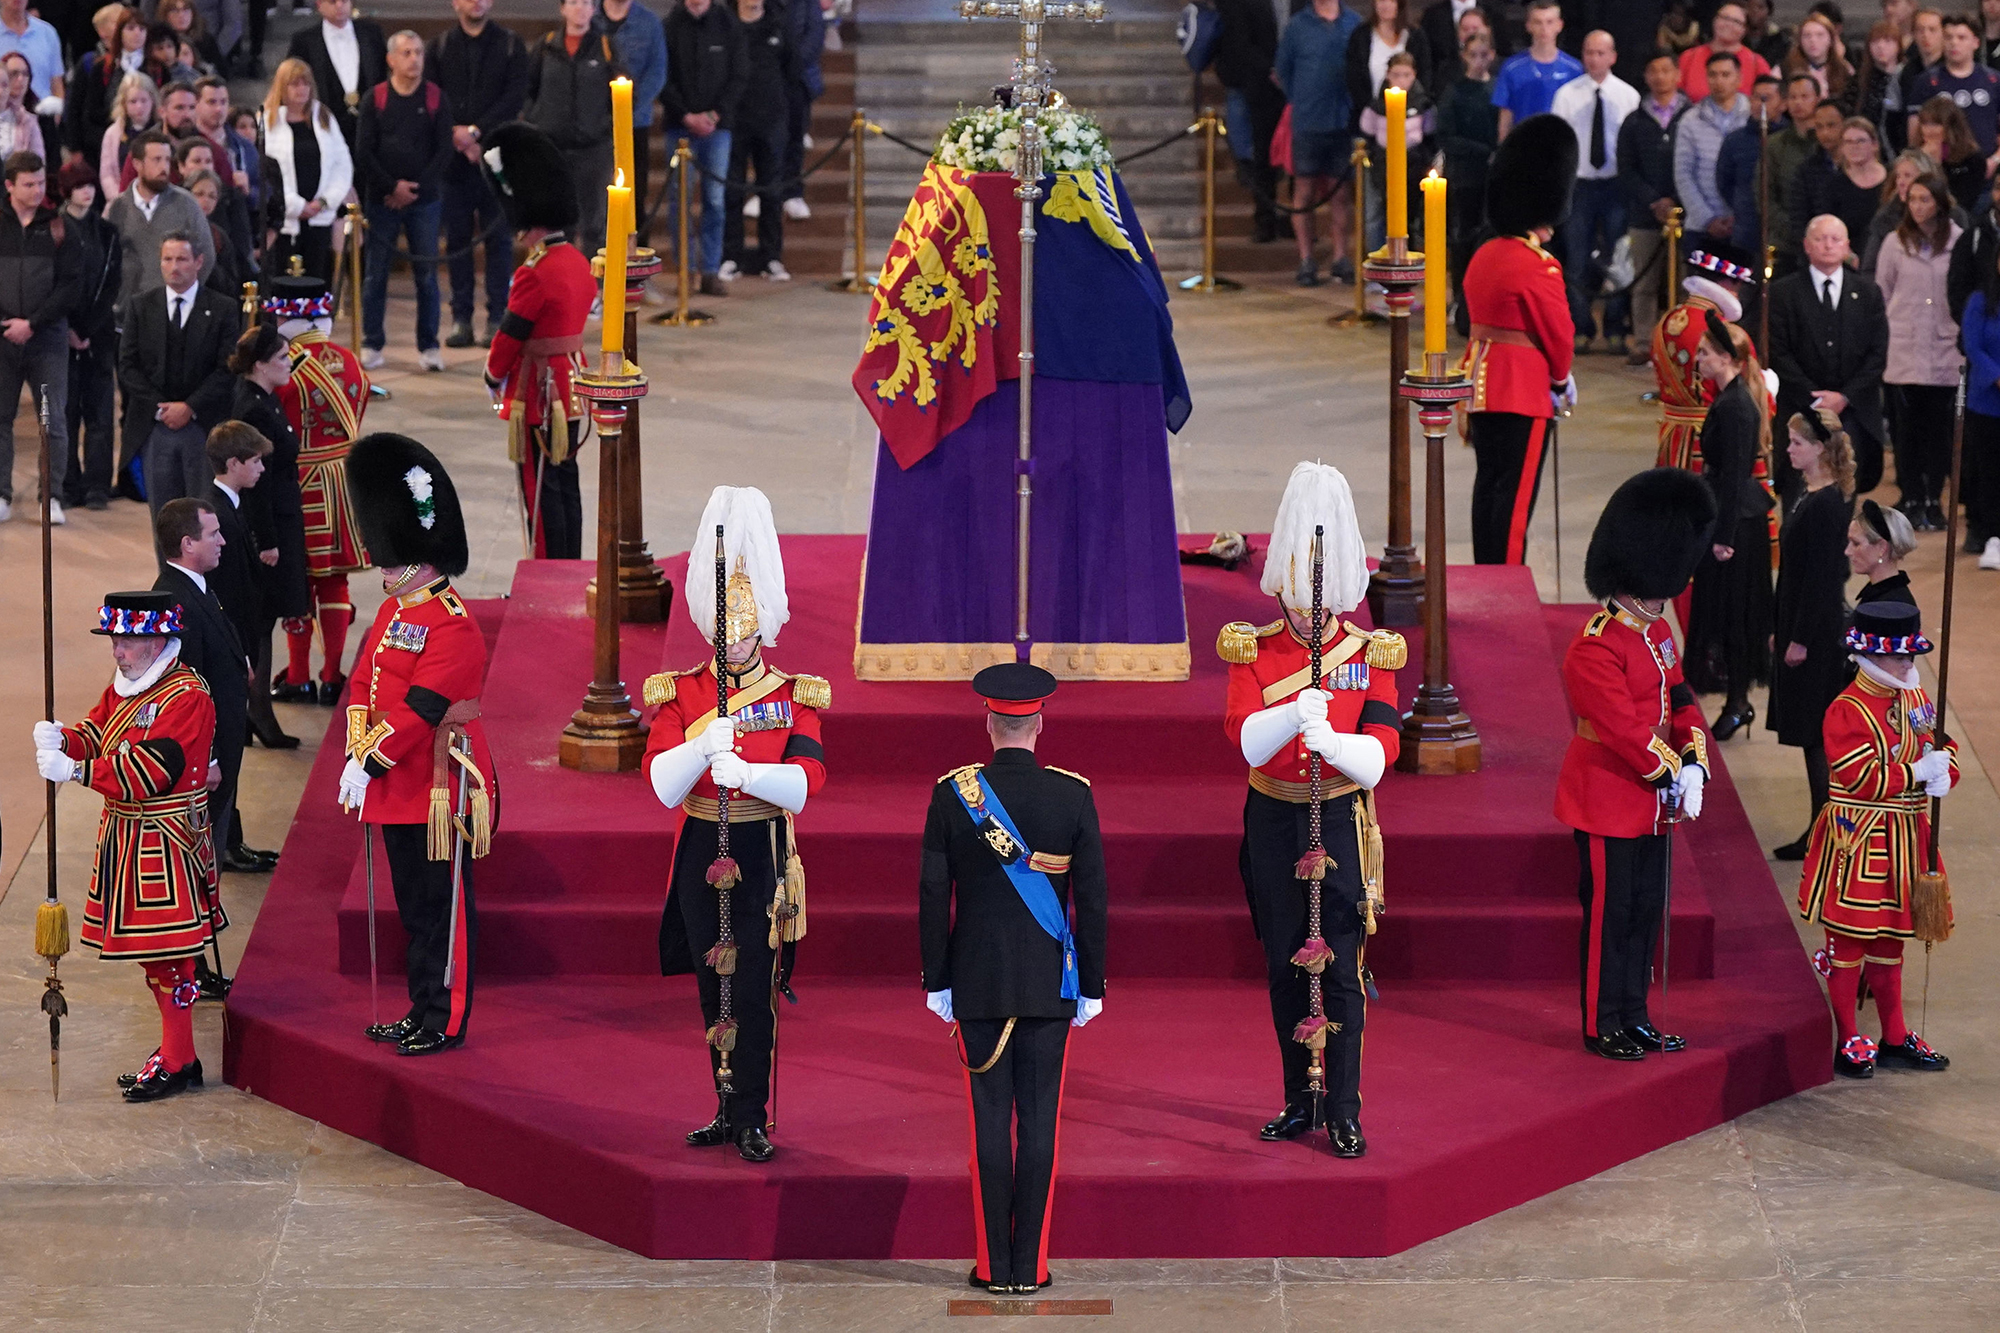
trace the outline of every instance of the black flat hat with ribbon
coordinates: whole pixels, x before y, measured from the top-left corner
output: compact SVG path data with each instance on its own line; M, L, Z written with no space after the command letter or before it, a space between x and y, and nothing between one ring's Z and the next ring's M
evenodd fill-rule
M989 666L976 674L972 682L973 689L986 699L990 712L1011 716L1028 716L1041 711L1042 701L1053 694L1057 687L1057 679L1047 670L1028 663L1014 662Z
M106 593L101 604L98 627L91 633L110 636L173 636L181 633L181 616L179 604L171 592L147 590Z
M1921 656L1930 653L1934 646L1921 631L1921 615L1917 607L1905 603L1880 601L1863 603L1856 608L1851 626L1845 637L1845 644L1853 653Z

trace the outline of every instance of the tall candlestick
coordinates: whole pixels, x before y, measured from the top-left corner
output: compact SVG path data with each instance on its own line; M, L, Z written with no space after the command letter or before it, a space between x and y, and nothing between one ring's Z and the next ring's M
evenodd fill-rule
M607 214L603 272L601 346L607 358L615 360L610 373L622 373L624 345L627 251L633 220L631 189L620 183L607 187Z
M1442 354L1446 349L1446 308L1448 303L1446 214L1447 182L1434 168L1420 183L1424 198L1425 310L1425 353Z
M614 145L614 168L622 182L628 183L636 180L634 162L632 104L632 84L629 78L622 76L611 80L612 125Z
M1406 90L1388 85L1384 90L1387 125L1384 184L1388 236L1392 238L1408 238L1407 197Z

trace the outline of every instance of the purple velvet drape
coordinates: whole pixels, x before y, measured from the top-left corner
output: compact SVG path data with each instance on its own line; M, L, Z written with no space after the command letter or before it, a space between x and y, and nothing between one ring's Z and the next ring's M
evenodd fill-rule
M1158 384L1068 381L1036 378L1030 628L1036 643L1181 643L1186 639L1164 409ZM863 644L1002 643L1013 639L1014 619L1018 382L1007 380L977 406L971 418L915 466L905 472L879 442L862 602L860 640Z

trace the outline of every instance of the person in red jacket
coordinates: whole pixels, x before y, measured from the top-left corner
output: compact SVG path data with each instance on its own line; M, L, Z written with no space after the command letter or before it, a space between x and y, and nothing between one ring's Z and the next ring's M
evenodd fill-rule
M790 954L805 930L802 869L797 856L792 819L826 780L819 714L830 706L830 687L823 677L780 673L762 654L789 618L782 557L768 499L755 488L721 487L711 493L690 552L684 603L702 637L713 639L717 611L716 528L724 529L727 716L718 716L718 668L713 656L690 670L657 674L645 682L643 701L658 705L643 765L661 805L684 811L659 936L662 974L695 973L719 1096L715 1120L685 1137L692 1147L735 1145L744 1161L765 1162L775 1153L767 1135L779 994L789 995ZM727 788L729 855L740 877L719 893L720 795ZM724 1051L731 1075L723 1082Z
M216 710L201 677L179 660L181 610L168 591L110 593L104 598L95 633L109 636L117 672L85 720L74 727L47 720L33 725L38 770L47 782L78 782L103 796L97 855L78 940L105 960L139 962L162 1016L161 1044L136 1073L119 1076L127 1102L151 1102L203 1084L203 1072L193 1044L192 1007L198 995L194 962L227 922L215 892L216 870L206 802Z
M484 169L511 222L532 248L512 278L506 313L493 337L485 367L485 381L497 412L507 423L509 460L519 467L529 549L532 558L581 559L583 527L576 447L586 413L572 385L582 366L582 334L598 292L589 257L570 242L568 232L578 224L578 198L567 159L543 131L522 122L509 122L485 137Z
M1683 1050L1684 1039L1660 1032L1649 1019L1646 999L1654 951L1665 910L1672 820L1699 817L1708 769L1708 743L1695 697L1682 678L1676 647L1664 615L1667 603L1685 587L1708 541L1715 514L1713 499L1699 478L1681 469L1656 468L1630 478L1614 492L1601 515L1586 553L1585 585L1605 606L1591 617L1566 652L1561 672L1576 726L1559 773L1554 817L1573 828L1580 859L1582 1027L1585 1048L1612 1060L1641 1060L1647 1051Z
M1229 664L1224 729L1249 765L1241 865L1255 930L1265 949L1274 1028L1280 1049L1285 1105L1260 1133L1265 1140L1293 1139L1318 1128L1309 1084L1310 1048L1298 1037L1309 1014L1309 965L1297 961L1311 934L1307 883L1295 873L1307 851L1311 752L1323 760L1320 816L1327 863L1322 888L1322 968L1326 1121L1335 1156L1360 1157L1367 1147L1359 1122L1362 1039L1366 1006L1362 950L1379 900L1379 877L1364 872L1363 850L1373 842L1372 790L1398 755L1401 725L1395 675L1408 656L1404 639L1390 630L1368 631L1338 618L1360 605L1368 587L1366 557L1348 485L1338 469L1304 461L1296 466L1281 500L1260 587L1278 599L1281 618L1261 627L1234 621L1221 630L1217 652ZM1323 530L1322 685L1312 688L1312 549L1316 527Z
M468 566L467 536L455 488L441 463L425 446L404 436L376 432L355 443L345 464L355 512L387 595L361 647L347 713L346 762L339 782L339 804L380 829L400 918L407 935L409 1010L403 1019L367 1028L370 1040L396 1043L400 1055L429 1055L463 1045L472 1005L477 926L470 859L486 855L498 807L497 778L478 713L487 660L484 636L449 581Z
M1798 896L1798 912L1827 931L1827 944L1814 960L1826 979L1840 1044L1834 1056L1834 1072L1849 1078L1872 1078L1877 1061L1923 1071L1943 1071L1951 1062L1906 1027L1902 1006L1902 964L1905 942L1915 936L1911 892L1928 856L1931 799L1946 796L1959 779L1956 744L1942 732L1938 711L1918 679L1913 658L1933 650L1914 605L1867 601L1857 608L1845 642L1857 662L1858 674L1827 711L1824 730L1832 789L1811 830ZM1880 1044L1857 1031L1858 988L1865 979L1873 995L1882 1027Z
M1577 401L1572 368L1574 330L1561 263L1543 247L1567 217L1579 160L1575 132L1560 117L1541 115L1526 118L1502 142L1493 159L1486 209L1493 237L1476 251L1461 285L1471 329L1463 363L1472 380L1473 396L1468 406L1470 439L1478 461L1472 494L1471 533L1476 563L1525 564L1527 532L1549 448L1550 419Z

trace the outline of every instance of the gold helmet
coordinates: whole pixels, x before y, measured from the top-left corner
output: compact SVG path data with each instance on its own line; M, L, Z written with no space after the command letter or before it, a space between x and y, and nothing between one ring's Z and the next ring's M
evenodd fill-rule
M789 615L782 556L768 499L757 488L721 486L711 494L691 546L683 600L692 621L704 638L712 637L715 627L717 528L722 529L722 553L727 576L722 590L725 637L730 644L759 635L765 644L774 644Z

